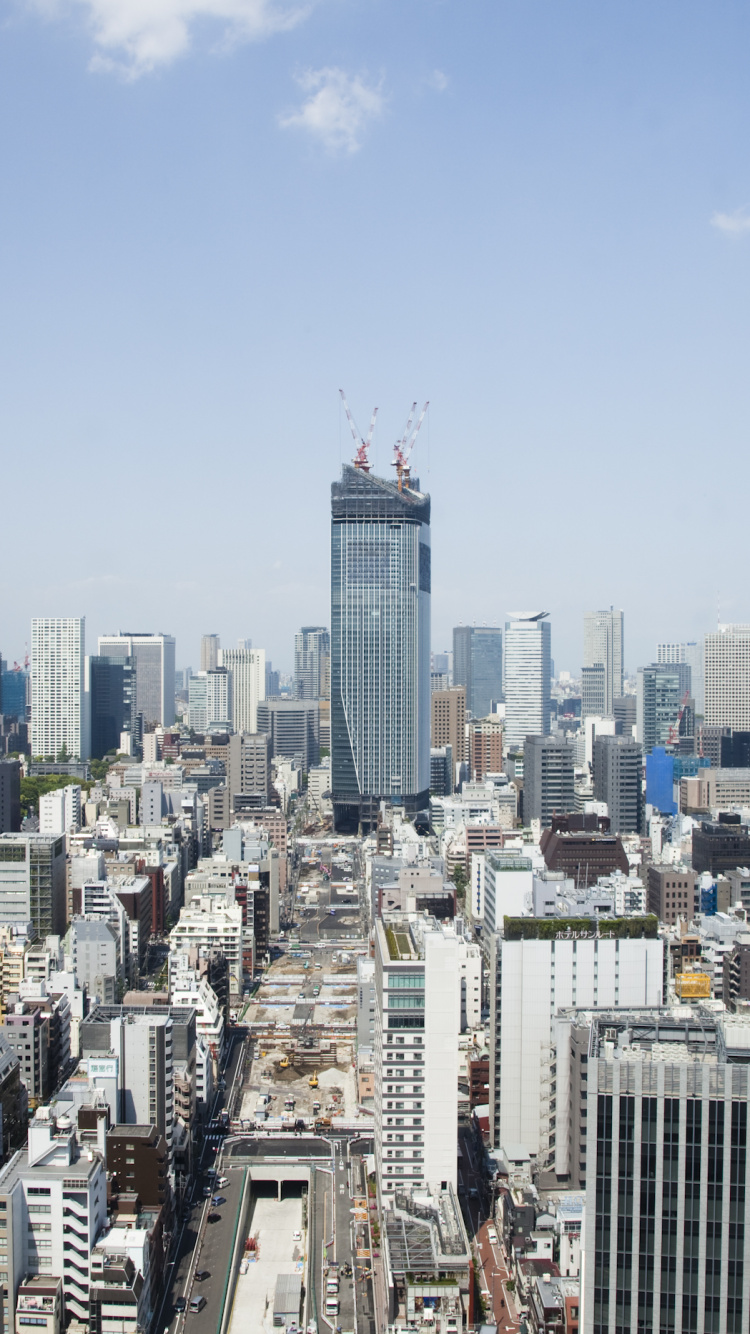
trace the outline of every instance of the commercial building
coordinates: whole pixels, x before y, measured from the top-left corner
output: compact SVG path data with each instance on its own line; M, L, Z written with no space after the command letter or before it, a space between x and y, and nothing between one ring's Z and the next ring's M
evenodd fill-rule
M209 634L201 636L200 661L200 672L206 672L215 670L219 665L220 637L216 634Z
M642 833L644 816L642 787L643 757L640 743L624 736L605 736L596 736L593 749L594 800L607 803L611 831L615 833Z
M512 614L512 619L506 623L504 653L505 747L522 746L527 735L548 735L550 731L551 705L550 701L551 679L551 632L546 611L534 614Z
M369 474L365 469L344 465L340 482L332 484L331 539L332 585L331 684L332 791L335 828L341 831L375 827L381 800L399 800L408 815L427 808L429 801L430 759L430 593L431 587L430 498L419 491L417 481L402 487Z
M678 866L665 866L650 864L647 869L648 912L655 915L660 921L669 924L674 924L680 919L692 921L695 910L695 891L696 873L690 869Z
M528 824L532 820L540 820L543 828L550 827L553 816L570 812L575 809L574 776L575 760L575 749L564 737L540 736L526 736L524 743L524 772L523 807L524 823Z
M667 752L664 747L655 746L646 758L646 802L661 814L672 815L676 813L677 807L674 797L675 769L675 756Z
M22 925L31 922L37 935L43 938L49 935L64 935L66 927L66 866L64 837L54 835L17 833L0 835L0 922Z
M112 660L124 662L129 659L135 668L135 714L142 714L144 727L157 725L170 726L174 721L175 677L175 641L172 636L163 634L121 632L117 635L101 636L98 641L98 654Z
M211 729L231 730L233 717L232 709L233 693L231 671L225 667L219 667L206 671L202 671L192 675L189 682L189 699L188 724L195 731L201 733Z
M619 835L576 830L566 831L555 829L553 821L553 828L542 832L540 847L548 870L561 871L580 888L594 886L600 877L612 875L619 870L624 876L629 874L629 862Z
M20 831L21 818L20 799L20 762L16 760L0 760L0 834Z
M557 1011L568 1006L623 1007L661 1005L663 996L663 941L656 937L656 921L640 918L642 938L631 937L638 919L583 920L559 918L557 925L546 919L523 917L506 921L504 934L492 935L490 956L490 1139L495 1149L521 1146L530 1155L545 1160L555 1146L555 1110L545 1073L554 1036L554 1022Z
M245 646L235 649L219 649L217 664L231 672L231 717L234 730L239 733L253 733L257 732L257 706L266 696L266 650L254 650Z
M292 700L286 699L267 700L258 704L257 717L258 732L269 735L271 743L271 757L296 760L304 772L319 763L320 753L319 722L319 701L304 697Z
M732 1013L738 1008L738 1002L745 1002L746 1005L750 1004L750 934L743 933L743 937L738 939L731 950L725 954L723 961L723 1002Z
M691 668L691 692L695 702L696 714L702 717L705 709L704 643L703 638L681 643L660 643L657 647L657 663L685 663Z
M588 611L584 613L584 642L583 647L584 693L582 701L582 717L590 712L602 716L612 716L614 712L614 699L623 695L624 627L624 618L622 610ZM591 707L592 701L586 699L585 673L587 669L601 668L601 699L596 701L601 707Z
M375 922L375 1158L381 1194L390 1198L398 1188L436 1183L456 1189L458 1042L460 1015L459 942L455 932L429 918L394 914Z
M720 816L717 822L703 821L693 830L692 843L692 868L698 872L709 872L714 876L736 868L750 865L750 831L747 825L741 824L739 816Z
M705 635L705 704L704 723L709 726L727 727L732 730L750 731L750 625L738 624L722 624L716 632Z
M90 720L90 757L101 760L105 755L123 750L123 738L129 736L135 741L136 727L136 680L134 663L128 657L117 659L102 655L93 655L85 658L85 688Z
M579 1085L585 1135L586 1179L597 1186L587 1201L582 1242L582 1325L586 1331L648 1331L660 1329L740 1334L748 1328L747 1266L750 1261L750 1200L747 1141L750 1023L699 1005L693 1024L686 1020L685 1008L677 1011L590 1014L583 1037L587 1055L585 1088L579 1062L570 1077Z
M454 767L452 746L448 745L440 747L432 747L430 754L430 796L446 796L452 794L454 787Z
M454 766L463 762L465 754L466 714L466 693L463 685L445 690L433 691L431 695L431 744L434 749L450 746ZM450 791L454 790L456 778L454 770Z
M453 629L453 686L464 686L466 693L466 708L472 718L482 718L491 713L493 706L502 699L502 631L501 627L481 626L460 626Z
M689 665L681 664L651 664L637 670L636 737L646 754L650 753L654 746L672 744L677 735L678 721L685 697L691 690Z
M330 634L327 627L310 626L301 628L295 635L294 654L294 675L295 697L301 700L318 700L330 697L330 657L331 649Z
M32 730L31 736L32 754L36 757L57 759L60 754L84 760L88 758L88 737L84 693L85 617L64 618L33 618L32 623L31 660Z

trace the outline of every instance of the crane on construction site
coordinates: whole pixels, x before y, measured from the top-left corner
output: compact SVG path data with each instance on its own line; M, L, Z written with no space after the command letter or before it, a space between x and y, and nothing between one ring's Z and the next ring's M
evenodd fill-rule
M680 708L676 720L674 720L670 727L667 740L667 745L674 745L679 735L679 731L685 709L691 693L687 690L682 699Z
M339 390L356 449L355 457L353 461L354 467L369 474L371 466L369 458L369 448L372 441L375 423L379 407L374 408L368 432L366 439L360 436L345 396L343 389Z
M417 406L415 401L412 406L404 433L394 446L394 458L391 463L397 470L399 492L409 487L410 475L410 466L409 459L429 406L429 401L426 401L413 432L410 434Z

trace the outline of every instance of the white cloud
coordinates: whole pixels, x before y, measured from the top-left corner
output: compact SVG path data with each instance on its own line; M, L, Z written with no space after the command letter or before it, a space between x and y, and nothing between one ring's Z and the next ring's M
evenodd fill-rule
M361 76L349 76L339 68L332 67L307 71L296 79L299 85L309 95L298 110L280 117L280 125L285 128L301 128L317 138L331 151L356 152L361 145L361 135L368 122L380 116L384 108L382 82L375 86L369 83Z
M430 88L438 92L442 92L446 90L449 84L449 77L441 70L436 68L425 79L425 84Z
M711 225L729 236L740 236L750 231L750 206L746 206L731 213L715 213L711 219Z
M182 56L189 50L193 26L212 22L220 27L221 41L257 40L291 28L306 16L315 0L30 0L31 4L47 17L59 17L82 11L92 32L97 53L90 62L90 68L97 71L115 71L133 80Z

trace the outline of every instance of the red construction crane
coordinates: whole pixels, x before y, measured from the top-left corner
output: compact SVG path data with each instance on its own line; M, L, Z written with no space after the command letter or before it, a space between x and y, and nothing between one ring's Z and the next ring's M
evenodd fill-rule
M667 741L667 745L673 745L679 734L679 730L684 712L688 701L690 697L690 692L686 691L682 699L680 709L676 720L671 724L668 735Z
M374 408L366 440L360 436L347 402L343 389L339 389L340 394L355 444L356 448L356 453L353 461L354 467L363 471L369 473L371 466L368 453L372 439L378 407Z
M397 469L399 491L403 490L404 485L408 489L410 477L410 470L409 459L430 402L426 401L411 437L407 440L417 405L415 401L412 407L404 434L394 446L395 456L391 464Z

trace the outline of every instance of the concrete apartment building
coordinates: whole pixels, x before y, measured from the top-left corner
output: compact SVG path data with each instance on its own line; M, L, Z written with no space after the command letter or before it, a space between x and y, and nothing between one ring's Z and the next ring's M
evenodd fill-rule
M32 707L31 736L32 755L43 759L48 756L55 760L64 749L70 757L85 760L88 756L88 740L84 693L85 617L69 617L65 618L32 618L31 683Z
M266 651L239 647L235 649L218 649L218 666L231 671L231 716L235 732L254 734L257 730L257 706L266 696Z
M524 743L524 775L523 802L524 824L534 819L540 820L543 828L550 827L553 816L568 813L575 809L574 775L575 761L575 748L564 738L548 736L527 736Z
M77 784L71 784L51 792L41 794L39 800L39 832L43 834L60 835L78 831L81 827L81 787Z
M227 766L227 783L230 794L230 806L233 811L239 804L245 809L260 809L268 807L270 790L271 738L265 733L243 733L233 734L229 739ZM245 799L238 803L237 798Z
M463 762L466 749L466 692L463 685L445 690L435 691L431 694L431 744L432 748L451 747L454 767ZM452 782L455 787L455 768Z
M457 1087L460 1010L459 940L454 932L428 918L395 914L375 922L375 1157L381 1195L392 1198L396 1189L432 1185L456 1188Z
M611 832L616 833L642 833L644 820L643 793L643 755L640 743L625 736L596 736L593 749L594 800L607 803Z
M467 728L468 744L468 761L470 778L474 781L483 781L487 774L499 774L503 772L503 721L499 715L491 715L470 721Z

